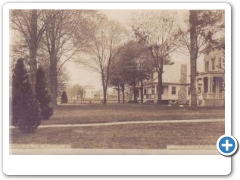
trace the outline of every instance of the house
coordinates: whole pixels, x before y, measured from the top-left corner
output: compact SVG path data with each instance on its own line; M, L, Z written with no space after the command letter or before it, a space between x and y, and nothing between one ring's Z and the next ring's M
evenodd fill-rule
M96 90L96 88L92 86L88 85L87 85L83 87L84 91L83 94L83 98L87 100L99 100L103 98L102 95L102 93L103 95L102 90Z
M199 106L223 106L224 104L224 100L225 96L224 89L225 84L224 81L224 62L225 64L224 58L225 54L224 53L224 41L215 41L211 44L207 45L205 49L203 50L204 56L204 64L205 66L204 71L199 73L197 77L197 88L199 92L198 96L199 102Z
M197 68L196 87L198 99L198 106L224 106L224 55L224 42L220 41L207 46L202 52L204 53L204 60L197 63ZM190 78L190 63L189 61L185 63L175 63L172 65L164 65L163 73L162 98L162 104L189 104L190 106L191 101ZM150 80L145 82L143 87L144 99L144 103L157 103L157 96L158 82L157 73L155 72ZM138 99L140 99L140 89L138 95L139 93Z
M180 62L169 65L164 65L163 70L163 77L162 75L163 80L162 89L163 87L162 94L162 103L165 104L174 104L178 103L185 104L189 103L190 98L190 67L189 63L178 63ZM144 83L143 91L144 97L144 103L157 103L158 78L156 72L154 72L151 79ZM138 94L140 95L140 89ZM140 99L140 96L137 98Z
M85 86L84 87L84 98L87 99L93 99L95 94L95 88L92 86L87 85Z

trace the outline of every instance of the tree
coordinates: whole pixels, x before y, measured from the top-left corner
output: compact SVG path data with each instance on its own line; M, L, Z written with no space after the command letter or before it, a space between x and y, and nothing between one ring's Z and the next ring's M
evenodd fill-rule
M41 116L43 120L46 120L50 118L53 114L53 109L50 95L49 95L47 87L47 82L46 78L45 73L42 67L39 67L37 71L36 78L36 83L35 87L36 99L39 101L41 110Z
M124 45L123 49L121 55L122 53L121 59L122 57L122 66L119 68L122 68L122 76L124 80L128 85L132 87L134 102L137 103L137 82L140 81L140 70L138 66L140 56L144 53L144 48L142 45L135 41L130 41Z
M87 31L88 26L87 15L93 13L92 11L76 10L46 10L45 13L45 18L51 20L45 31L44 36L44 40L43 42L49 55L50 89L53 99L54 106L57 104L58 88L58 76L61 70L65 63L72 59L73 57L80 49L85 47L86 43L85 37L83 34ZM76 33L78 36L76 41ZM79 34L81 34L81 39L79 35ZM80 26L85 26L83 27Z
M66 67L64 67L58 72L57 77L57 95L61 95L61 92L67 88L69 84L70 76Z
M188 50L188 52L190 55L190 72L191 76L190 80L191 88L191 107L195 108L196 106L197 108L197 99L196 86L197 64L196 62L198 57L200 56L203 49L206 48L206 45L211 42L215 35L224 30L222 30L225 25L224 15L224 11L220 10L212 11L214 10L190 10L189 15L188 28L184 30L181 28L179 28L181 37L181 44L184 46L179 46ZM184 52L184 49L181 49L182 52Z
M138 80L140 83L140 90L141 104L143 104L143 91L144 81L149 79L151 75L152 71L153 67L152 69L153 65L150 63L149 62L149 58L150 58L148 54L149 53L146 53L139 57L137 61L138 69L139 73L138 71ZM146 52L145 50L144 52Z
M191 74L190 79L191 97L191 107L197 107L197 101L196 84L196 70L197 66L196 64L196 60L198 56L198 47L196 27L197 25L197 11L191 10L190 9L189 17L190 35L190 70Z
M47 52L48 54L49 63L47 64L49 67L49 81L50 87L49 89L51 93L54 105L58 104L57 103L58 79L59 73L66 62L72 59L75 54L86 44L84 33L89 32L87 28L88 28L90 23L87 19L96 11L88 10L11 10L11 26L13 30L19 33L18 36L23 37L24 41L23 46L27 45L29 52L29 58L30 76L33 87L34 87L35 83L37 67L38 63L40 63L39 48L45 53ZM16 47L13 51L17 51ZM78 35L76 38L76 34Z
M114 61L115 60L117 55L120 51L123 43L124 43L125 39L124 34L125 36L125 30L120 24L113 21L108 20L106 17L102 16L103 17L97 17L96 23L94 29L94 33L90 40L90 44L88 54L89 52L90 57L89 61L84 62L85 65L94 71L99 73L101 76L102 85L103 89L103 104L107 105L107 90L109 86L110 69L111 65Z
M152 66L151 61L149 64L149 54L147 49L141 44L135 41L132 40L123 45L123 46L120 53L117 56L111 67L110 85L114 86L118 91L118 95L119 94L121 89L123 96L123 103L124 101L124 94L125 86L127 85L131 86L133 91L134 97L134 101L136 104L137 100L137 84L138 82L142 82L142 86L143 86L143 82L144 80L149 78L150 74L151 74ZM143 96L142 99L143 101Z
M41 112L38 101L36 99L34 95L34 93L31 86L29 76L26 69L24 65L24 60L22 59L18 59L18 60L13 71L12 86L12 104L13 118L12 116L13 125L19 128L22 132L26 133L30 133L35 131L37 129L41 122Z
M29 60L30 70L30 78L33 86L34 88L36 75L37 67L37 51L42 38L44 32L47 26L51 19L47 19L43 20L43 14L44 10L11 10L11 23L13 30L15 30L19 32L24 38L29 50L29 54L30 62Z
M80 99L81 103L84 101L84 91L85 91L84 87L78 84L76 84L72 86L68 89L69 95L70 93L71 100L75 100Z
M120 103L121 99L120 101L120 96L121 86L124 80L122 74L122 69L121 60L120 58L116 58L118 59L114 61L111 66L110 71L111 76L109 76L109 86L110 86L117 90L118 98L118 103ZM124 103L124 98L123 101Z
M68 103L68 99L66 91L63 91L62 94L61 99L61 103Z
M177 48L178 40L178 32L175 26L175 11L157 10L159 11L145 11L147 10L141 12L141 14L135 17L133 25L133 30L137 39L148 48L150 54L152 58L151 59L154 65L155 70L158 74L158 97L157 104L161 105L162 87L162 80L163 66L169 62L169 57L172 52Z

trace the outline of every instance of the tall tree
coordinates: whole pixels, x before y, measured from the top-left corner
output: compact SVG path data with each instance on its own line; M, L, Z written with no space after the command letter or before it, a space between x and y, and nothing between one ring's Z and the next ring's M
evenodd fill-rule
M30 70L30 78L33 86L34 88L37 68L37 51L42 38L44 32L47 26L50 21L50 19L45 19L44 21L43 14L44 10L38 10L34 9L32 10L11 10L11 14L10 19L11 17L11 23L13 30L15 30L19 32L24 38L29 50L29 54L30 62L29 60Z
M58 89L58 76L63 66L67 61L71 60L76 53L82 48L85 47L86 41L83 36L84 33L86 33L88 24L87 17L89 15L93 12L92 11L76 10L46 10L45 13L45 18L51 20L45 31L44 36L44 43L47 49L49 55L50 89L53 99L54 105L58 104L57 103ZM76 30L78 34L78 38L76 41L76 34ZM79 38L79 34L81 34L81 39ZM79 28L81 26L85 26L84 27Z
M197 69L196 60L198 56L198 47L196 27L198 22L197 15L197 11L191 10L190 9L189 18L190 36L190 72L191 74L190 79L191 97L191 107L197 107L197 101L196 84L196 71Z
M111 77L110 75L109 78L109 86L112 87L117 90L118 98L118 102L119 104L121 100L120 99L121 86L124 81L122 74L122 67L121 69L122 65L121 60L122 59L118 58L112 63L110 70ZM123 101L124 103L124 98Z
M41 116L40 114L41 112L38 101L36 99L32 88L30 82L29 76L25 67L24 63L24 59L18 59L14 69L13 68L12 89L12 104L13 118L12 116L13 125L17 127L23 132L28 133L33 132L37 129L41 122Z
M149 63L149 54L147 49L141 44L136 41L132 40L123 45L121 52L118 55L116 59L111 67L111 71L112 71L110 78L110 82L118 89L118 91L122 90L124 96L124 86L128 85L133 88L132 89L134 96L134 102L137 102L137 94L138 90L137 85L138 82L142 82L142 84L144 80L148 78L151 72L151 67L152 65L150 61Z
M184 27L179 28L179 32L181 36L180 44L179 49L184 53L186 52L185 49L187 49L187 52L190 56L190 62L191 72L190 70L191 78L191 107L195 108L197 105L196 81L197 69L197 62L196 64L197 59L201 54L202 50L205 49L207 44L211 42L213 38L219 38L219 32L224 31L223 29L225 25L224 15L224 11L220 10L190 10L189 13L189 17L188 26L187 28L186 26L184 31Z
M158 97L157 104L161 105L162 93L162 78L163 68L164 64L168 62L170 54L176 49L178 42L178 34L177 30L175 26L175 11L169 11L163 10L151 11L143 10L141 14L135 17L133 24L133 30L138 40L145 45L148 49L151 55L155 70L158 74Z
M90 54L90 58L88 62L84 62L85 65L96 72L100 74L102 83L103 93L103 104L107 104L107 90L109 86L110 69L111 65L114 61L115 60L117 55L120 51L123 43L124 43L125 39L125 30L120 24L113 21L108 20L106 17L102 16L103 17L97 17L97 20L94 29L94 33L90 40L90 45L88 53Z

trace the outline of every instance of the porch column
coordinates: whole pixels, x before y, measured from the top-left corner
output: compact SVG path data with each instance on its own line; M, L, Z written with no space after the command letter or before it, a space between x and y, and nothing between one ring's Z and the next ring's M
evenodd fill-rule
M208 75L208 89L207 93L210 93L210 77Z
M210 91L212 94L213 88L213 77L210 77Z
M159 94L158 93L157 88L157 83L155 86L155 95Z

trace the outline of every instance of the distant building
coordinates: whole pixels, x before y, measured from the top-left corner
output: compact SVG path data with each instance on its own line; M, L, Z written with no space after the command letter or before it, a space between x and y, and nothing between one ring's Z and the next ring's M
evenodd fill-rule
M102 90L96 90L95 87L88 85L87 85L83 87L83 98L86 99L92 99L96 100L98 99L102 99Z
M85 99L89 99L94 98L95 92L96 91L94 87L92 86L84 86L84 97Z

